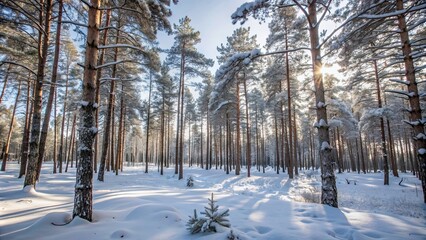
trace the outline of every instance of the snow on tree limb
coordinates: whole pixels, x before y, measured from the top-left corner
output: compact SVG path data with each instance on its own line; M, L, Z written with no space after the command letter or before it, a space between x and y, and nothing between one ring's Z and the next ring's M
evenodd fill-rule
M61 21L62 24L71 24L87 28L88 26L88 25L81 23L73 21Z
M403 122L411 126L412 127L420 125L424 125L422 126L426 125L426 120L424 117L423 119L419 119L415 121L403 120Z
M247 52L237 53L233 55L222 65L219 68L216 72L215 77L216 79L221 80L232 79L238 71L240 71L242 67L251 63L251 61L262 55L259 49L254 49L250 52Z
M410 82L405 80L395 79L389 79L389 81L397 83L403 84L407 86L411 83Z
M414 97L415 95L415 93L414 92L410 92L395 90L385 90L385 92L394 93L402 95L409 97L407 98Z
M243 24L248 20L248 16L252 13L255 17L257 15L260 10L260 9L271 6L269 0L256 0L252 2L247 2L238 7L236 11L231 15L233 25L234 24L241 20L241 24Z
M133 45L127 44L111 44L113 45L98 46L98 49L102 49L119 48L128 48L141 51L143 52L147 51L144 49Z
M10 64L22 67L23 68L24 68L34 75L37 75L34 71L22 64L16 62L10 61L1 61L0 64L1 67L4 64Z
M407 9L396 11L388 13L380 14L363 14L359 16L359 18L372 19L380 19L384 18L395 17L399 15L402 15L407 13L416 11L426 9L426 3L422 3L424 4L417 5Z

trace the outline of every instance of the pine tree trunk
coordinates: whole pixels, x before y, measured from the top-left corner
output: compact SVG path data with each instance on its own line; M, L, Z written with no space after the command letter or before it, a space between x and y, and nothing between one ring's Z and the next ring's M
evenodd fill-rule
M409 83L408 88L408 92L413 95L409 97L410 107L411 107L410 116L410 121L415 122L422 122L422 110L420 105L419 94L416 80L415 75L415 70L412 55L412 51L408 32L405 17L403 13L397 17L398 21L399 31L402 47L402 52L404 57L404 61L405 69L406 79ZM424 131L424 124L413 124L414 134L416 136L415 141L414 148L417 154L418 162L420 166L419 171L419 178L422 183L423 195L424 203L426 203L426 137L419 137L421 136L425 136ZM396 0L397 10L404 10L404 4L403 0Z
M145 158L145 173L148 173L149 152L149 146L150 128L150 115L151 109L150 111L151 106L151 102L152 86L152 74L150 71L149 93L148 98L147 116L146 133Z
M44 0L40 0L40 12L39 19L40 25L44 27L44 33L39 29L38 58L38 65L35 89L35 94L34 105L31 124L31 129L29 153L29 157L26 174L25 176L24 187L29 186L35 187L37 179L39 166L38 167L40 129L43 92L43 84L48 51L50 32L50 25L53 0L47 0L45 3Z
M398 170L398 166L396 156L395 158L394 141L392 135L392 133L390 127L390 123L389 119L386 120L387 124L387 128L389 140L388 142L390 155L391 165L393 174L395 177L399 177Z
M15 117L16 109L18 104L19 96L20 98L21 86L21 80L19 80L18 88L16 97L12 113L11 121L10 122L8 134L6 140L5 147L3 153L3 159L1 169L1 171L6 171L6 164L9 154L9 150L11 138L13 132L13 128Z
M25 120L25 124L22 141L21 148L21 159L20 170L18 178L21 178L24 174L25 176L26 170L28 157L29 143L29 138L30 134L29 130L30 126L30 119L32 105L30 109L30 103L31 95L30 97L31 91L31 82L28 76L27 87L27 98L26 103Z
M118 175L118 170L119 170L121 166L120 162L122 161L123 148L122 144L123 138L123 131L124 133L123 127L124 107L124 85L122 82L121 88L121 92L120 111L119 125L118 136L117 150L116 154L115 171L116 175Z
M97 180L100 181L104 181L105 168L109 169L109 164L107 165L108 150L112 150L113 145L109 146L109 140L113 140L114 135L110 133L113 120L115 95L115 80L110 81L110 92L108 102L107 115L104 121L104 132L103 136L102 149L100 163ZM116 62L118 57L118 48L115 48L114 53L114 62ZM116 76L116 65L114 65L111 76L113 80ZM117 44L119 40L120 31L117 31L116 39L115 43ZM104 44L106 41L106 32L104 35ZM97 76L101 76L101 72L97 72ZM118 29L120 29L120 25L118 22L117 25ZM107 17L110 16L110 13L107 13ZM109 161L111 162L113 161L110 157ZM103 57L103 53L101 56Z
M57 96L56 89L55 87L54 100L54 134L53 159L53 173L57 173Z
M114 159L115 159L114 153L115 149L114 145L115 143L115 91L114 94L114 101L112 106L111 123L111 132L110 141L109 146L110 144L110 150L109 155L110 153L109 160L111 170L114 171L115 169L115 163Z
M210 124L209 113L207 110L206 125L206 162L205 169L207 170L211 168L211 164L209 168L210 150Z
M240 175L241 161L241 146L240 139L241 141L240 124L240 96L239 85L239 81L237 81L236 86L236 132L237 136L236 137L236 166L235 173L236 175Z
M97 109L96 107L95 118L95 127L99 129L99 116L100 102L101 104L100 97L100 84L101 86L100 80L102 76L102 68L98 68L100 69L97 69L96 82L96 102L98 105ZM111 9L106 10L105 25L104 23L105 31L104 29L101 45L105 46L107 42L108 27L110 26L111 10ZM94 168L95 174L97 171L97 166L99 142L99 134L97 134L95 138L94 153ZM105 49L101 49L99 58L98 62L98 65L102 65L104 62ZM99 15L99 22L101 22L102 15L102 11ZM105 168L105 162L103 167Z
M161 119L160 140L160 175L163 175L163 171L164 165L165 156L164 152L165 152L164 148L165 136L165 96L164 89L163 87L162 96L162 100Z
M279 143L278 130L277 117L275 113L274 116L275 130L276 154L276 173L279 174L280 167L280 158ZM284 130L284 127L283 128Z
M287 167L290 165L290 161L292 154L292 148L290 148L290 141L292 140L289 139L287 123L289 123L283 118L285 118L283 110L281 108L282 114L281 113L282 132L282 139L281 137L283 147L282 150L283 151L281 161L282 171L284 174L285 170L285 166L284 162L286 163ZM289 178L292 179L293 177L293 171L289 172Z
M40 137L38 160L37 181L39 178L40 174L43 160L44 156L47 137L52 109L56 86L58 69L59 55L60 50L62 17L63 1L59 0L58 12L57 21L57 25L55 41L55 46L53 64L51 82L48 99L42 126Z
M73 118L71 132L71 137L69 143L69 148L66 150L68 151L66 163L65 170L66 173L68 170L69 162L71 161L72 163L73 159L73 151L75 139L75 135L76 121L77 114L75 113L74 112Z
M246 132L247 138L246 136L247 146L246 152L247 170L247 177L250 177L250 172L252 163L251 162L251 148L250 129L250 125L249 106L248 101L247 82L246 84L247 81L244 76L243 82L244 86L245 99L246 111L246 123L247 127Z
M180 90L180 94L179 98L181 98L180 103L181 103L180 108L180 123L177 125L180 125L179 134L178 133L179 139L179 147L178 145L179 151L176 153L178 157L179 171L178 170L179 175L178 178L179 180L183 178L183 140L184 130L183 132L184 126L183 127L184 121L183 122L184 117L184 97L185 75L185 66L186 62L185 57L185 43L183 43L181 55L181 67Z
M79 144L79 155L79 165L77 168L74 203L73 217L79 217L92 222L92 192L93 184L92 180L93 174L93 144L97 129L95 128L96 90L96 71L95 67L97 63L98 53L97 49L99 42L99 12L100 0L90 0L90 3L88 15L88 24L87 41L85 55L85 66L83 82L82 104L80 111Z
M380 119L381 140L382 156L383 156L384 166L384 185L389 185L389 167L387 153L386 139L385 135L384 120L383 116L381 116ZM374 67L376 84L377 96L378 104L378 108L382 108L381 91L379 77L377 64L377 60L373 60Z
M11 64L9 64L8 68L7 68L5 76L2 90L0 96L0 105L2 102L2 100L4 96L7 85L10 72L11 68Z
M296 176L299 175L298 170L298 160L297 156L298 140L297 130L296 119L296 113L295 106L293 106L293 109L294 115L292 114L293 121L292 122L293 125L291 129L293 130L293 160L291 166L293 167L294 165L295 174ZM290 96L289 101L291 101L291 97Z
M288 154L288 161L287 159L288 165L288 170L289 178L292 179L294 178L293 172L294 166L293 168L294 159L294 155L291 153L294 153L293 144L293 134L292 113L292 100L291 95L290 74L289 55L288 51L285 55L286 80L287 86L287 95L288 99L287 103L288 113L288 146L289 149ZM289 34L287 25L287 21L284 21L284 29L285 35L284 33L285 43L285 50L288 50L288 34ZM296 166L296 170L297 172L297 168Z
M318 124L318 135L320 147L320 161L323 167L321 175L322 181L322 190L321 203L338 208L337 192L336 181L333 166L335 162L330 146L329 127L328 125L324 91L323 79L321 71L322 66L318 31L316 2L316 0L309 2L308 8L309 20L310 24L309 29L313 70L313 75L315 90L315 94L317 109L316 109Z
M230 127L230 123L228 110L226 110L226 174L229 174L230 170L230 154L231 140L230 131L231 133Z
M59 164L59 173L62 173L62 169L64 160L66 159L66 155L64 152L66 153L67 149L66 146L64 149L64 134L66 115L67 102L68 92L69 72L70 65L68 61L66 70L66 74L65 93L63 103L62 119L61 126L60 146L59 147L59 158L58 156ZM68 123L67 125L67 132L68 130Z

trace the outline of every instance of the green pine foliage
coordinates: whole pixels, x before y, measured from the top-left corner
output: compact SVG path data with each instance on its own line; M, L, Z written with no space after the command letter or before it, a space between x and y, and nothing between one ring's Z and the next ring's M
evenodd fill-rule
M186 225L188 230L193 234L201 232L218 232L220 228L230 228L231 224L227 218L229 215L229 209L219 211L219 207L214 199L213 192L210 199L209 197L208 207L205 207L205 212L200 212L205 216L198 219L196 211L194 208L194 216L189 216L189 219Z

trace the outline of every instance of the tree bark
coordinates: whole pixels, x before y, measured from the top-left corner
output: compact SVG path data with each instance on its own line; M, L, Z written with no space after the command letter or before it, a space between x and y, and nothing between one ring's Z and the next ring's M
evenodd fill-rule
M100 69L97 69L96 82L96 102L98 105L97 109L96 107L95 118L95 127L98 128L99 126L99 120L100 98L100 80L102 76L102 68L98 68ZM104 27L106 27L104 31L101 45L106 45L107 41L108 28L107 27L110 25L111 11L112 10L108 9L106 14ZM95 174L97 171L97 166L99 142L99 135L97 134L95 138L94 153L94 168ZM105 49L101 49L99 58L98 62L98 65L102 65L104 63L104 59ZM99 15L100 19L99 22L101 22L102 15L102 11ZM104 166L105 168L105 164L104 162Z
M44 0L40 0L40 7L39 21L44 27L44 35L41 30L39 31L38 56L38 64L35 91L35 95L33 112L31 125L31 131L29 157L26 176L25 175L24 187L29 186L35 187L36 184L39 166L38 167L40 129L42 105L44 76L49 44L50 30L50 25L53 0L47 0L45 3Z
M99 12L100 0L90 0L90 3L88 15L88 27L86 48L85 57L85 68L84 72L82 101L80 112L79 145L79 156L76 178L73 217L79 217L92 222L92 192L93 184L92 180L93 174L93 146L94 138L97 132L95 125L96 93L96 68L98 53L97 49L99 42Z
M2 90L0 96L0 105L2 102L2 100L4 96L7 85L10 72L11 68L11 64L9 64L9 65L6 72L5 76Z
M236 166L235 173L236 175L240 175L241 161L241 145L240 140L241 142L240 123L240 93L239 82L237 79L236 88L236 134Z
M47 136L48 133L51 114L55 92L57 79L59 56L60 46L61 38L60 40L61 35L62 15L63 4L63 0L59 0L57 23L56 35L55 40L55 46L53 63L52 72L51 82L48 99L42 126L40 137L38 160L37 181L39 178L42 164L44 156Z
M247 170L247 177L250 177L251 163L251 147L250 128L250 123L249 108L248 101L247 82L246 84L247 81L244 76L243 82L244 86L245 99L246 111L246 123L247 127L246 132L247 138L246 136L247 143L246 152Z
M123 134L124 130L123 127L124 107L124 85L122 82L121 88L121 92L120 111L119 126L118 135L118 139L116 156L115 171L116 175L118 175L118 171L121 167L121 164L123 152Z
M71 137L69 143L69 148L67 149L68 153L66 157L67 157L65 169L65 172L69 171L68 170L69 162L71 161L72 163L73 159L73 151L75 139L75 135L76 121L77 114L75 113L74 113L71 130Z
M150 111L151 106L151 102L152 86L152 74L150 71L149 89L148 101L147 112L147 119L146 132L146 136L145 155L145 173L148 173L149 151L149 146L150 128L150 115L151 109Z
M421 180L422 184L424 203L426 203L426 138L424 132L424 125L419 123L422 123L422 110L420 104L418 89L416 80L415 75L415 70L412 56L412 52L405 17L404 13L397 16L400 37L402 45L402 51L404 58L406 80L409 82L408 88L408 92L412 94L409 98L410 105L411 109L410 114L410 121L414 122L418 122L418 124L411 124L414 130L415 140L414 148L417 154L417 158L420 166L419 171L419 179ZM397 10L404 10L403 0L396 0Z
M98 181L104 181L104 174L106 166L108 151L110 147L111 151L114 145L109 146L109 140L113 140L114 135L110 133L113 120L115 95L115 80L110 81L110 92L108 102L107 115L104 124L104 132L103 136L102 149L100 163L98 174ZM114 62L118 61L117 60L118 54L118 48L114 48ZM116 65L113 66L111 77L114 79L116 76ZM117 44L119 40L120 31L117 31L116 39L115 43ZM117 24L118 29L120 29L120 23ZM110 158L110 163L114 161ZM100 75L102 73L98 72L96 73ZM108 168L109 170L109 165Z
M382 115L380 118L381 144L384 169L384 185L389 185L389 168L387 152L386 139L385 134L384 119ZM373 60L375 76L376 83L376 87L378 104L378 108L382 108L381 91L379 77L377 64L377 60L375 59Z
M11 138L13 131L13 126L15 118L16 109L18 104L19 96L20 98L21 86L21 80L19 80L18 88L16 97L12 113L11 122L10 122L8 134L6 140L5 147L3 153L3 160L2 162L1 171L6 171L6 165L9 154L9 150Z
M30 97L31 89L31 82L29 77L31 73L29 73L27 85L27 97L26 104L25 125L22 139L21 150L21 159L20 170L18 178L20 178L24 175L25 175L26 171L28 156L29 144L30 130L30 126L32 103L30 108L30 103L31 95Z
M309 29L311 48L311 53L313 69L313 77L315 89L315 95L317 107L316 114L317 112L318 128L318 135L320 147L320 161L323 167L321 175L322 183L322 190L321 203L338 208L337 191L336 182L333 165L336 163L332 153L332 149L330 145L329 128L327 120L327 115L325 101L325 97L322 73L321 70L322 66L319 39L317 19L317 11L316 7L317 1L314 0L309 2L308 9Z

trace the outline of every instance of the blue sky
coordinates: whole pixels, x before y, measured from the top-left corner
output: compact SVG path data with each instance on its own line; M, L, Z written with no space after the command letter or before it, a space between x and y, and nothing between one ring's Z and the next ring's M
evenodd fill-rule
M246 0L180 0L177 5L172 6L172 12L173 14L169 21L177 24L180 19L186 16L192 19L191 24L195 30L200 31L201 37L201 43L197 45L198 50L209 58L215 59L215 67L212 69L213 75L218 67L216 60L217 51L216 48L222 43L226 43L226 38L231 35L236 28L240 27L240 24L233 25L230 16ZM260 24L256 21L251 19L242 26L246 27L250 26L252 35L256 34L258 37L258 42L262 47L268 34L267 23ZM158 40L162 48L170 48L174 41L173 36L167 36L167 34L159 33Z

